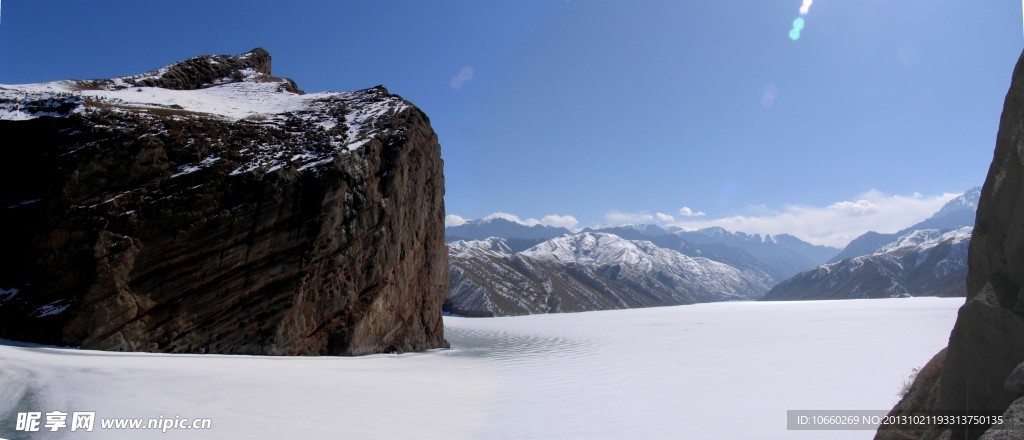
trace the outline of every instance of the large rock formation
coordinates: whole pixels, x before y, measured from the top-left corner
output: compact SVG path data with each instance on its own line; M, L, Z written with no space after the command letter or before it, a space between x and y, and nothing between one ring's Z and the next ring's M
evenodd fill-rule
M1016 66L1001 118L993 161L981 194L972 241L970 246L967 281L967 302L961 309L952 333L944 362L933 360L928 368L939 368L941 373L918 377L912 388L931 395L914 397L915 404L904 399L895 409L913 412L932 409L1006 412L1004 418L1020 427L1023 388L1019 386L1019 380L1009 380L1014 369L1024 361L1024 232L1024 54ZM966 438L1021 438L1022 432L1010 432L1004 427L995 427L986 433L986 426L961 427L945 433L940 430L910 432L880 431L876 438L938 438L945 435L955 439Z
M259 49L239 56L202 56L141 75L111 79L0 87L0 134L5 140L0 153L0 263L0 337L105 350L296 355L347 354L418 350L445 346L440 308L447 292L447 252L444 243L443 169L438 141L424 113L381 87L350 93L302 94L293 81L270 76L270 55Z

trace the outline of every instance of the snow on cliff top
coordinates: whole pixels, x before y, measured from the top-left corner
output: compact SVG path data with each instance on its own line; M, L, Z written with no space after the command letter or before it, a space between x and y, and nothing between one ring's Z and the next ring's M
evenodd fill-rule
M297 93L293 83L250 68L235 70L228 76L209 80L196 89L175 89L142 85L163 78L173 65L141 74L104 80L77 81L73 80L17 85L0 85L0 120L29 120L42 117L62 117L105 110L146 114L169 115L173 117L202 116L267 125L281 126L293 118L309 122L330 133L330 148L325 152L310 151L284 154L277 145L261 145L252 160L241 164L231 175L261 170L270 172L292 163L302 169L319 166L331 162L335 152L352 152L362 147L383 129L381 122L411 107L409 103L379 87L352 92ZM207 157L198 162L180 167L172 177L194 172L215 161L218 157ZM201 57L194 59L214 65L220 62L214 57ZM248 55L237 57L221 57L226 60L243 59Z
M43 108L30 106L25 103L52 100L77 104L74 112L84 111L89 105L82 105L83 99L131 110L174 109L194 113L216 115L235 120L258 116L274 115L304 111L314 111L323 103L332 99L347 101L360 101L360 92L327 92L302 95L283 90L282 82L247 81L231 82L193 90L174 90L155 87L130 87L118 90L82 90L76 81L59 81L45 83L17 85L0 85L0 120L24 120L47 116L59 116ZM390 107L379 102L362 112L364 117L379 116ZM393 99L392 106L408 106L399 99Z

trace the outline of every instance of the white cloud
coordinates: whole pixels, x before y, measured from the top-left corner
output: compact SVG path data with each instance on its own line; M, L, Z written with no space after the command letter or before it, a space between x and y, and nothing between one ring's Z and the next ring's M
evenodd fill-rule
M842 201L829 205L827 209L844 213L851 216L861 216L879 213L880 208L875 204L870 201L863 199L854 201Z
M475 72L472 66L463 66L457 74L450 79L450 85L452 88L457 90L462 88L464 84L468 82L473 79Z
M535 218L529 218L523 219L516 215L503 212L496 212L483 218L483 220L488 220L498 218L523 225L528 226L540 225L554 227L561 227L569 229L573 229L577 227L579 223L577 219L570 215L564 215L552 214L544 216L539 220Z
M532 226L540 224L540 221L534 218L523 219L513 214L502 212L496 212L484 217L482 220L490 220L498 218L506 220L512 222L528 226Z
M891 233L912 225L929 217L958 194L944 194L933 196L923 196L917 193L909 195L888 195L875 190L871 190L848 201L841 201L825 206L790 205L774 212L760 208L757 214L748 216L741 215L716 219L682 220L673 225L691 229L718 226L733 231L740 231L749 233L774 234L788 233L811 243L842 247L858 236L868 231Z
M445 217L445 227L450 227L464 225L462 224L468 223L466 219L458 215L450 214Z
M605 216L606 221L611 225L641 224L654 222L654 216L647 213L627 213L615 210L613 210L606 213Z
M755 213L759 215L765 215L778 213L778 211L770 208L764 204L757 204L755 205L748 205L746 209L748 212Z
M681 215L685 217L697 217L707 215L701 211L694 211L689 207L685 207L680 208L678 212Z
M653 214L646 212L624 212L616 210L611 210L605 214L605 219L608 224L613 226L635 224L646 224L659 223L664 224L674 222L675 218L672 215L661 212L656 212Z
M579 224L578 220L574 217L570 215L563 215L551 214L543 217L540 221L540 223L547 226L558 227L569 229L575 229Z

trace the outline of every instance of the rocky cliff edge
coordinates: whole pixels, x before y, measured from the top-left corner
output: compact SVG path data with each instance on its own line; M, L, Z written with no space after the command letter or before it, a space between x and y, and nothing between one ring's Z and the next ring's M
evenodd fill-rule
M911 414L924 414L930 411L968 411L973 414L1003 413L1004 423L1000 425L955 426L951 429L935 426L923 431L880 430L875 439L1001 439L1024 438L1024 316L1024 53L1014 71L1000 121L993 160L981 193L972 240L969 248L967 282L967 302L960 310L947 348L937 355L922 369L907 394L893 410Z
M293 355L341 354L348 355L428 349L445 346L440 308L447 292L447 252L444 243L443 168L438 141L424 112L381 87L347 93L303 94L293 81L271 76L269 53L258 49L239 56L202 56L139 75L103 80L0 86L0 134L5 140L0 155L0 285L0 337L102 350Z

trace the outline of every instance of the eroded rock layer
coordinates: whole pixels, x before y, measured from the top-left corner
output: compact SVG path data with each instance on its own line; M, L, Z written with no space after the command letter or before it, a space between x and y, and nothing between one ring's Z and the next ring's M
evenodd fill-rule
M1023 380L1013 372L1024 360L1024 54L1016 65L1001 117L993 160L981 193L968 259L967 286L967 303L960 309L943 362L932 360L929 366L931 373L918 375L911 392L893 410L911 413L926 411L968 411L976 415L986 411L1004 414L1005 426L962 425L947 429L937 428L921 431L879 431L877 439L940 438L966 439L987 438L1023 438L1019 428L1024 420Z
M350 93L302 94L292 81L270 76L270 55L259 49L237 57L199 57L138 76L95 81L72 81L20 86L0 86L0 132L6 147L0 150L0 213L6 226L0 234L0 337L107 350L311 355L420 350L445 346L440 308L447 292L447 251L443 241L444 183L439 144L426 116L419 109L381 87Z

